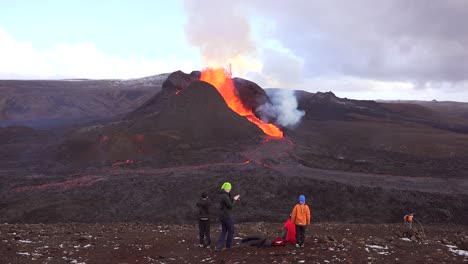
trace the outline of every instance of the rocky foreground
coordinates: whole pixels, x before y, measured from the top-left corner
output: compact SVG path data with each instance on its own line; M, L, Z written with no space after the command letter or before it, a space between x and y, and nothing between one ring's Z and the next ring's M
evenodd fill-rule
M454 225L432 225L424 226L424 231L413 232L400 224L357 224L323 223L313 224L308 228L305 248L297 249L291 244L281 247L260 248L240 246L240 239L250 234L262 234L270 238L278 237L281 231L281 223L258 223L237 224L233 249L217 252L209 248L202 248L198 246L196 225L175 225L128 223L102 224L0 224L0 263L175 263L464 263L468 263L468 226ZM216 240L219 230L218 224L212 224L212 239Z

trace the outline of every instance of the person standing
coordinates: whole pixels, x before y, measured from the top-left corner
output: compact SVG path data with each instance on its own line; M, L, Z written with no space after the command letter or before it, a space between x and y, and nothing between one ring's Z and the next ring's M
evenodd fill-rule
M402 218L404 218L405 225L409 226L410 229L412 229L412 225L414 214L415 213L411 213L411 214L406 215Z
M202 192L200 200L196 203L197 208L198 206L199 212L199 217L198 221L199 231L199 241L200 247L208 247L211 245L210 228L210 208L211 204L209 200L208 199L208 195L206 192ZM206 243L204 240L206 236Z
M291 214L291 222L296 225L296 247L304 247L305 233L306 226L310 224L311 218L309 206L305 203L306 200L304 195L300 195L299 198L299 203L295 205L295 206Z
M224 242L226 239L226 248L231 248L233 239L234 229L234 223L232 217L232 210L235 202L239 200L240 196L241 195L237 195L233 197L230 194L232 187L231 183L226 182L221 186L220 197L220 212L219 217L221 224L222 229L218 240L215 249L216 251L220 251L224 247ZM227 233L227 239L225 238Z

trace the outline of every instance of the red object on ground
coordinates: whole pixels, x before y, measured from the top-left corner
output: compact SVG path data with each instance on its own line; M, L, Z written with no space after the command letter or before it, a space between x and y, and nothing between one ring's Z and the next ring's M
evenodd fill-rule
M272 241L272 246L276 247L277 246L285 246L287 241L285 239L281 238L277 238Z
M295 224L293 224L290 218L288 218L283 227L287 229L287 233L286 240L287 241L294 244L296 243L296 233Z

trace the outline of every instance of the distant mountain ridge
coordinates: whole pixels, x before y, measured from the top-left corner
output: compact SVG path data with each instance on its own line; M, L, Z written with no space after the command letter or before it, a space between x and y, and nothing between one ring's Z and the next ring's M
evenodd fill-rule
M52 124L72 123L81 120L87 120L99 118L105 118L129 112L141 105L149 98L160 91L162 84L169 74L162 74L143 78L122 80L0 80L0 126L13 125L17 124L33 126L45 126Z
M24 125L34 127L46 127L112 117L134 112L148 111L152 112L158 109L146 109L145 104L158 108L159 104L154 104L153 100L165 100L166 96L162 93L156 99L155 95L159 94L165 81L171 73L165 73L146 77L130 79L115 79L101 80L79 79L49 80L0 80L0 127L12 125ZM383 116L391 116L395 114L401 116L411 116L411 121L422 118L423 123L432 117L430 121L435 124L439 120L443 120L442 124L436 126L444 129L448 128L457 132L468 131L466 124L468 117L468 103L428 101L383 101L353 100L345 98L340 98L331 92L322 92L312 93L304 91L295 91L299 104L299 108L308 110L308 117L314 116L319 119L335 119L350 118L350 113ZM234 78L235 85L246 88L240 92L241 99L250 109L265 102L264 92L257 84L241 78ZM189 83L199 77L199 72L195 71L190 74L190 80L185 81ZM248 98L259 98L260 100L252 101ZM176 83L173 87L178 87L182 84ZM449 125L446 117L449 117Z

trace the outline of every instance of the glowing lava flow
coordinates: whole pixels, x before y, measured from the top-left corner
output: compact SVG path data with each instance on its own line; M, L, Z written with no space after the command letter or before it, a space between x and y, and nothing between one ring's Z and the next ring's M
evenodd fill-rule
M207 82L213 85L223 97L228 106L235 112L240 115L246 117L248 120L256 125L266 134L273 137L283 137L283 132L279 128L272 124L265 123L256 117L252 111L248 109L246 109L238 97L235 92L234 84L231 77L231 73L222 68L213 69L211 68L207 68L201 72L200 80Z
M237 162L223 162L203 164L190 166L169 167L153 169L123 169L118 165L127 164L139 164L140 162L129 160L122 162L112 164L112 170L104 170L99 174L102 176L88 175L69 180L38 185L17 187L10 191L19 192L42 190L63 188L66 189L77 187L82 187L93 186L95 183L108 180L112 176L128 176L134 174L149 174L154 175L158 174L182 172L192 172L196 170L200 170L215 167L229 167L242 166L252 164L256 164L272 170L278 170L279 165L270 165L264 162L264 160L274 160L278 161L293 160L290 153L294 147L294 142L287 138L267 137L262 143L254 148L244 152L238 153L246 160Z

